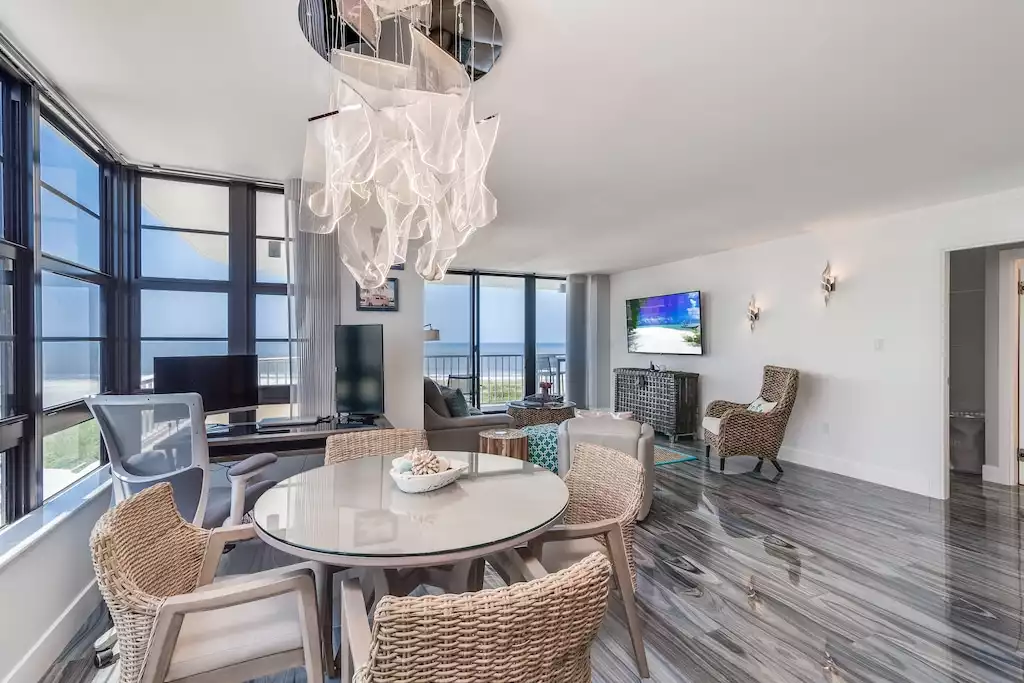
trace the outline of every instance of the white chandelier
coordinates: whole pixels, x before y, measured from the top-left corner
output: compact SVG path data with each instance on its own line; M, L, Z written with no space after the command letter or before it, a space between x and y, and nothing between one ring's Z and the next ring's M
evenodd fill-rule
M417 28L425 14L429 18L430 3L405 0L337 0L339 13L375 48L380 37L380 18L395 17L396 34L405 25L411 41L409 65L342 50L332 51L332 87L329 113L311 120L307 130L299 230L337 236L340 258L362 288L383 286L393 265L404 263L410 243L418 243L414 268L426 280L442 280L457 251L475 231L496 218L496 200L483 182L499 128L497 115L477 122L471 98L471 80L464 67Z

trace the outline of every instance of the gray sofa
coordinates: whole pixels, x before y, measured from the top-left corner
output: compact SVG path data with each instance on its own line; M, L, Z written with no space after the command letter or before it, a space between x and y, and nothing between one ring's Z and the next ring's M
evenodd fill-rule
M512 428L513 424L512 418L505 413L472 415L465 417L452 417L437 385L432 379L424 377L424 428L427 434L429 447L434 450L469 451L477 451L479 447L479 432L491 428Z

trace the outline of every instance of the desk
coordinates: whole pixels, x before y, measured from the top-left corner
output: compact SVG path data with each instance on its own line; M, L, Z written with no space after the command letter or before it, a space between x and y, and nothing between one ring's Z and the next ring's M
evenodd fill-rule
M235 459L240 456L263 452L271 452L281 456L313 450L324 450L327 438L332 435L352 432L394 428L384 415L377 418L373 425L351 424L340 424L334 421L312 425L274 428L269 430L258 430L256 422L232 423L226 432L219 434L211 434L207 437L211 461Z

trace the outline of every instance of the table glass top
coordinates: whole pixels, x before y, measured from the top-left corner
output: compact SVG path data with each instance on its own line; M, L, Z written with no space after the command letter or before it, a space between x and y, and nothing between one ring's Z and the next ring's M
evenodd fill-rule
M546 527L560 516L568 503L568 490L560 478L546 469L527 462L488 454L461 452L441 452L448 460L468 462L470 470L454 483L434 492L411 494L400 491L389 474L391 463L398 455L368 457L306 471L282 481L259 498L253 510L253 520L263 533L284 543L320 553L367 557L387 557L444 554L495 544Z
M510 401L508 405L516 408L527 409L535 409L539 410L544 409L548 410L555 409L564 409L576 407L576 403L571 401L554 401L544 402L534 401L518 400L516 401Z

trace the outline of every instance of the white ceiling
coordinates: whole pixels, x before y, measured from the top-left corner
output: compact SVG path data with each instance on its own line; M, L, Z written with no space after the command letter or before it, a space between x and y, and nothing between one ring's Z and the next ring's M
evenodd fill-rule
M652 0L636 3L589 0L491 0L504 28L505 50L492 74L477 84L477 113L502 113L502 127L488 180L499 200L499 218L466 246L458 263L477 267L554 273L615 271L739 246L795 232L820 224L1024 185L1024 3L1001 0L770 0ZM276 179L299 172L306 118L325 109L327 68L300 34L294 0L6 0L0 4L1 27L132 160Z

